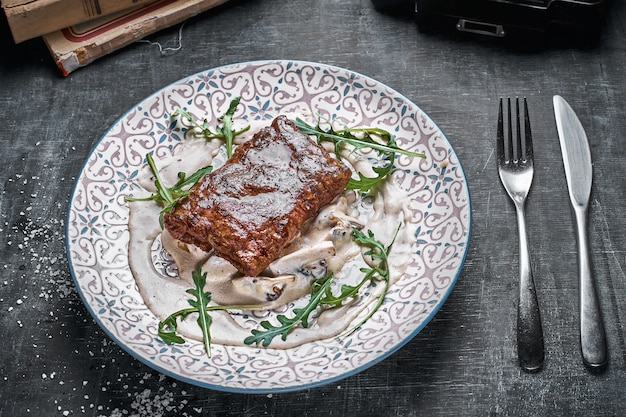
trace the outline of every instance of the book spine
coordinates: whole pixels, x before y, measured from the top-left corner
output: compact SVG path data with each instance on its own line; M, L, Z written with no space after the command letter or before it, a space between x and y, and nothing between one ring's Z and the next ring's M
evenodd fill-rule
M156 0L36 0L25 4L5 5L3 7L15 43L19 43L29 39L44 35L60 29L137 6L150 3Z

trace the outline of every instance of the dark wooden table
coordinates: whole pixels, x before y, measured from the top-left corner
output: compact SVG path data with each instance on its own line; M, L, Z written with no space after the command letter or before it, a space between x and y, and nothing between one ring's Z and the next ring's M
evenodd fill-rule
M370 1L237 0L189 20L182 30L182 50L163 56L154 45L139 42L61 78L41 39L13 45L5 21L0 26L0 327L0 416L297 416L415 416L420 415L613 416L626 415L626 273L626 197L626 9L622 2L615 2L597 44L527 48L451 33L420 33L409 14L377 12ZM373 77L405 95L430 115L447 135L464 165L472 197L473 229L469 252L459 281L442 309L420 334L388 359L354 376L316 389L270 395L243 395L203 389L166 377L130 356L105 335L82 304L69 272L64 243L66 208L76 175L97 140L118 117L150 93L194 72L230 63L272 58L308 60L336 65ZM530 375L519 368L516 357L517 235L513 206L502 188L496 171L494 148L498 96L528 96L534 134L536 176L527 206L532 261L545 326L546 362L542 372ZM552 95L561 94L576 109L588 135L595 164L589 226L593 262L608 338L610 362L601 372L590 372L582 363L578 340L578 294L575 234L552 107ZM166 46L176 46L178 26L149 38Z

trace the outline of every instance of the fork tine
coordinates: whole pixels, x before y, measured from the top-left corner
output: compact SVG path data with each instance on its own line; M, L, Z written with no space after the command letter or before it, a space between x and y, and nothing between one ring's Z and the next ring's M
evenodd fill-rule
M505 155L504 139L503 112L503 100L501 97L499 101L498 125L497 126L497 143L496 145L498 162L501 163L505 162L507 159Z
M520 108L519 103L519 97L516 97L515 101L516 115L516 135L514 149L515 147L515 154L514 158L516 162L520 162L525 161L526 157L524 150L522 135L521 130Z
M509 96L507 99L508 116L507 121L508 119L508 138L507 142L509 149L507 152L507 160L512 161L516 160L516 152L513 139L512 119L511 108L511 99Z
M524 110L525 118L524 116L525 124L525 160L532 159L533 157L533 151L532 136L529 116L527 103L526 96L523 100L524 104Z

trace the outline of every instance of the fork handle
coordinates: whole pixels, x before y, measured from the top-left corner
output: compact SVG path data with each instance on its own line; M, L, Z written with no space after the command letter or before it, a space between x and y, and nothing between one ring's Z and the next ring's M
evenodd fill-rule
M517 337L518 359L521 367L525 370L531 372L540 370L544 361L544 340L541 319L536 290L531 268L530 256L524 208L521 204L516 207L518 223L519 239L520 280L517 325Z
M593 368L597 368L606 364L608 356L605 331L591 267L587 228L587 206L576 206L575 210L578 247L579 266L580 326L580 338L583 360L586 365Z

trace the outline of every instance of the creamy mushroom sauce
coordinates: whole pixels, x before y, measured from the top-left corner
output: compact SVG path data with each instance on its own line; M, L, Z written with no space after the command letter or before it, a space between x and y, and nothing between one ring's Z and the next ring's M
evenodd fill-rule
M366 196L347 190L320 211L317 217L305 223L301 232L288 246L281 257L272 263L265 272L255 277L242 276L230 263L219 257L174 239L160 228L158 219L161 207L153 202L130 202L130 222L129 263L141 295L149 309L161 320L181 309L188 308L191 295L185 291L193 287L192 272L199 264L207 275L206 291L211 293L213 303L224 305L239 305L256 306L253 310L212 311L211 343L244 346L243 341L264 318L276 323L276 314L292 315L293 306L305 306L312 281L330 272L334 273L334 287L336 291L343 284L357 284L364 276L360 269L372 261L362 254L368 250L351 241L351 231L353 227L372 231L377 239L386 245L390 243L398 223L402 225L390 252L391 285L404 273L410 258L410 233L407 229L409 212L405 200L391 177L381 186ZM279 336L273 340L270 348L288 348L312 341L335 337L348 329L360 316L365 316L385 285L369 285L357 299L340 307L324 311L311 321L308 328L295 328L284 342ZM168 187L176 182L178 172L192 173L201 167L213 164L215 168L223 163L225 156L221 141L188 138L175 147L171 156L153 155L163 181ZM180 322L177 331L184 337L202 341L202 333L196 321L198 316L193 314ZM372 162L361 155L347 153L341 156L356 170L372 176ZM155 190L153 175L147 166L138 175L138 183L143 189L141 193L134 193L135 197L152 194ZM163 268L157 268L157 250L162 247L175 263L172 273L165 273ZM248 139L263 126L255 125L246 133L236 137L236 145Z

